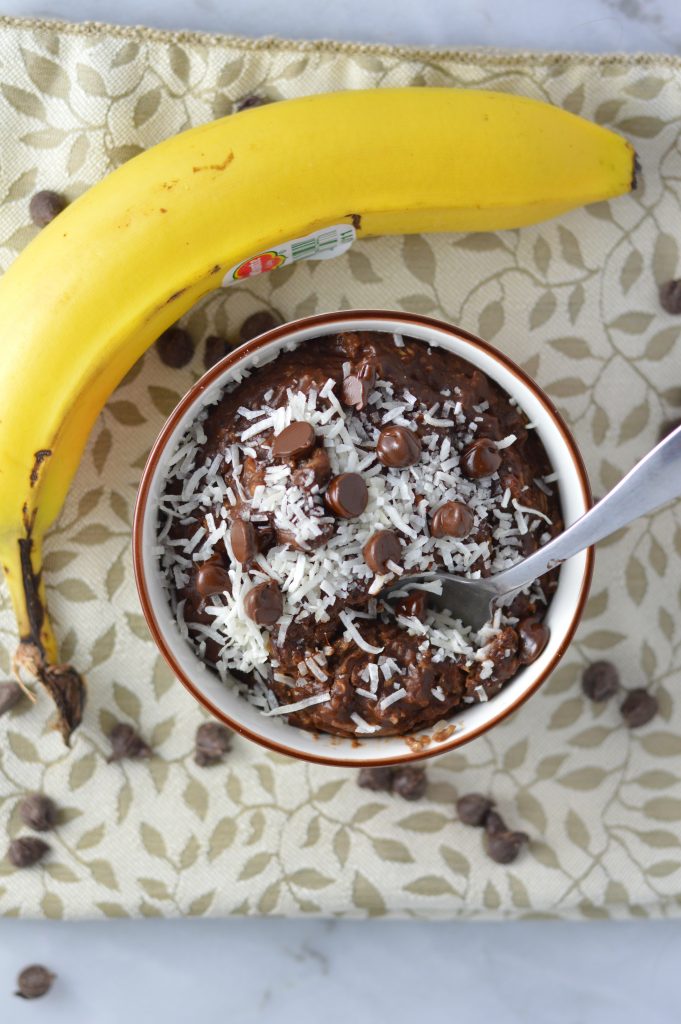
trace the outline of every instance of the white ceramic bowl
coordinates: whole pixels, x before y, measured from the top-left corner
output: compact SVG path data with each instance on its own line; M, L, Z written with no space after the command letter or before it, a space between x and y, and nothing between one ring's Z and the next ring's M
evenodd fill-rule
M218 719L254 741L282 753L319 763L357 767L411 762L448 751L485 732L525 701L551 673L570 643L586 602L592 569L592 551L583 552L564 565L546 619L551 640L537 661L525 667L490 701L474 705L446 720L450 728L432 728L404 737L341 738L302 730L278 718L266 717L224 683L198 658L179 632L162 587L154 553L158 501L164 488L167 463L183 433L205 403L234 378L235 371L267 361L287 346L343 331L374 330L400 333L446 349L469 361L498 383L519 404L536 427L557 477L564 521L568 526L591 506L590 491L584 465L569 430L547 396L511 360L486 343L451 325L414 314L359 310L318 315L278 327L240 347L216 364L191 388L167 420L148 459L138 493L133 538L135 575L144 614L156 643L178 679Z

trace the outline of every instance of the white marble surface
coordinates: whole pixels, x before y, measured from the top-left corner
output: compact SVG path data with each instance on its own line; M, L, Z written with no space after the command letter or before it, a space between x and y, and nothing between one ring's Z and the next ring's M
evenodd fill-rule
M354 1024L413 1021L426 1014L430 1024L464 1017L468 1024L492 1020L497 1024L623 1024L644 1018L647 1024L665 1024L678 1019L678 965L681 960L681 926L674 922L572 925L540 922L503 924L249 920L110 922L83 924L0 921L0 1022L10 1024L36 1019L47 1024L177 1024L215 1018L238 1022ZM673 0L441 0L166 0L3 0L2 13L260 35L459 46L484 45L519 48L681 52L681 4ZM60 975L51 994L39 1003L26 1004L11 995L15 974L26 962L45 962Z
M270 35L310 39L319 38L445 46L491 45L497 47L603 51L619 50L681 52L681 15L678 0L42 0L4 0L0 8L5 13L134 24L142 23L163 28L181 28L255 36Z

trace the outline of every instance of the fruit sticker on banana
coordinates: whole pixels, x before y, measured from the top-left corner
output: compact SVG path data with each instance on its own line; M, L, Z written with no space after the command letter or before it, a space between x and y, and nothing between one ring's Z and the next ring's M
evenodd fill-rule
M277 269L284 265L290 265L310 259L323 260L344 254L356 240L356 230L351 224L337 224L285 242L270 250L264 251L237 264L229 270L222 280L225 287L236 284L248 278Z

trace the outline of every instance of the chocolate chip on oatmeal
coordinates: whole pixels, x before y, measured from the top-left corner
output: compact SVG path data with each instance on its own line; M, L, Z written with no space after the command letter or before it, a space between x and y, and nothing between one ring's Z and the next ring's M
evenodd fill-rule
M230 348L228 342L222 337L215 335L211 335L206 338L204 352L203 362L206 369L210 368L218 362L228 354Z
M374 388L376 382L377 372L376 366L371 358L364 358L359 364L356 371L357 376L363 381L367 383L370 389Z
M19 811L22 821L29 827L39 832L48 831L54 828L57 818L57 809L55 803L48 797L40 793L33 793L23 799L20 804Z
M311 452L315 445L316 437L314 427L308 421L294 421L274 438L272 449L273 457L285 460L302 457Z
M421 440L415 432L404 426L392 424L381 429L378 439L376 449L379 461L386 467L395 468L404 468L417 464L420 458L422 449Z
M237 113L247 109L255 108L267 104L272 101L256 95L248 95L235 101L233 107L233 112Z
M13 681L0 683L0 716L5 714L18 704L22 697L23 692L19 684Z
M484 826L488 815L492 811L493 804L490 799L479 793L473 792L460 797L457 801L456 806L457 812L461 821L465 824L476 827Z
M25 868L33 866L41 860L47 853L50 849L49 845L40 838L31 836L15 838L10 844L7 856L11 864L17 868Z
M329 483L325 496L326 505L334 514L342 518L354 518L362 514L368 505L368 491L367 486L362 476L356 473L349 472L333 477Z
M267 332L280 324L281 320L268 310L262 310L250 315L243 323L239 332L239 338L242 343L250 340Z
M392 562L399 565L402 553L402 546L398 536L393 530L380 530L372 534L364 546L363 551L364 558L370 569L376 574L385 575L391 571L387 563Z
M198 567L195 579L196 591L202 599L231 590L231 583L228 572L224 567L213 562L209 561ZM232 528L242 520L236 520ZM241 561L235 550L235 557ZM232 539L231 529L229 538Z
M344 378L341 388L341 400L346 405L361 410L367 405L368 399L375 385L376 377L375 367L369 361L365 361L358 366L357 372Z
M358 377L354 375L348 375L343 381L341 391L341 400L345 405L359 409L365 405L368 389L363 381Z
M277 622L283 612L283 599L281 591L275 580L269 580L253 587L246 595L244 599L244 608L248 617L258 625L263 626L272 626Z
M509 864L516 860L521 849L530 839L525 832L504 829L492 832L486 831L486 850L491 859L500 864Z
M331 469L329 457L324 447L316 446L309 457L300 461L298 468L294 470L291 476L292 483L303 490L310 489L315 486L321 488L327 483L331 475Z
M16 996L27 1000L43 997L50 989L56 975L41 965L30 965L23 969L18 976Z
M664 422L660 428L658 435L658 443L662 441L681 425L681 419L676 419L674 420L669 420Z
M635 688L629 692L621 706L620 710L626 724L630 728L637 728L646 724L657 714L659 707L657 699L644 688Z
M217 722L205 722L197 728L194 759L197 765L203 767L216 765L222 761L224 754L230 750L232 742L232 731L222 724Z
M421 799L425 794L427 787L427 778L425 769L414 766L406 766L395 769L392 781L392 792L409 801L415 801Z
M605 660L599 660L587 666L583 672L581 684L584 694L590 699L596 702L604 702L616 693L620 685L620 680L618 671L614 664Z
M476 479L492 476L499 468L502 462L502 457L494 441L487 438L478 438L469 444L462 452L460 460L462 472L469 478Z
M421 590L413 589L410 593L394 602L394 611L396 615L409 618L414 617L420 621L424 621L427 613L427 593Z
M240 519L235 519L230 528L230 542L234 556L241 565L248 566L253 559L258 550L256 530L250 521ZM220 591L211 590L212 593L223 592L226 588L221 586ZM223 573L229 579L224 569L220 570L220 567L215 567L218 571Z
M458 501L449 501L439 507L432 516L430 529L432 537L439 538L447 536L462 538L466 537L471 531L474 521L473 511L466 505Z
M30 201L29 208L29 212L31 219L35 225L41 228L46 226L60 214L64 210L67 205L67 200L63 195L49 190L43 190L34 194Z
M194 342L187 331L179 327L171 327L160 336L156 343L156 348L162 362L172 368L179 369L187 365L192 359L194 352Z
M357 783L360 787L375 791L390 791L392 788L393 768L389 767L366 767L359 770L357 778Z
M529 617L521 621L517 628L520 643L519 648L519 659L521 664L529 664L535 661L541 654L545 648L550 638L550 631L547 625L535 617Z
M152 757L152 751L149 746L128 723L117 723L110 732L108 737L112 747L112 752L107 761L111 763L125 759L144 759Z
M670 280L662 284L659 289L659 297L660 303L665 311L673 315L681 314L681 278Z

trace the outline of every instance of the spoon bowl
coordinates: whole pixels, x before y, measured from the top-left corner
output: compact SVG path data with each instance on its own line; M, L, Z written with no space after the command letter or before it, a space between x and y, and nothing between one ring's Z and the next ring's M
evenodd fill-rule
M469 361L492 379L515 400L535 426L555 475L564 523L573 523L590 505L588 477L571 433L548 397L510 357L462 329L418 314L390 311L356 310L318 315L278 327L231 352L194 384L168 418L153 448L141 482L135 517L133 553L136 577L143 610L152 635L175 676L208 712L246 737L281 754L328 765L355 767L407 764L451 751L491 730L540 688L566 652L586 603L592 568L592 552L584 551L564 565L545 620L551 637L538 659L525 666L488 702L471 705L448 717L439 729L422 729L408 735L343 738L296 728L275 717L266 717L212 671L184 639L168 603L157 564L158 507L175 447L197 415L231 383L247 371L254 372L284 349L314 338L324 345L324 337L339 331L377 330L401 333L447 350Z

